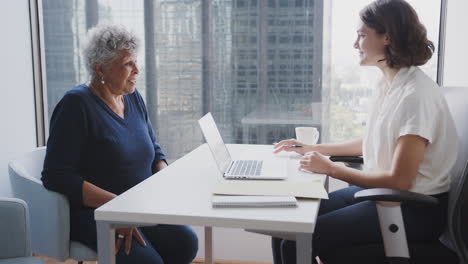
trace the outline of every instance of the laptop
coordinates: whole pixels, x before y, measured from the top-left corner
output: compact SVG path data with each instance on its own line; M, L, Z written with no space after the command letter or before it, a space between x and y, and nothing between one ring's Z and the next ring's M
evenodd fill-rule
M287 164L285 160L233 160L224 142L213 118L210 112L199 120L199 124L205 139L220 170L222 172L225 179L235 179L258 180L281 180L287 178Z

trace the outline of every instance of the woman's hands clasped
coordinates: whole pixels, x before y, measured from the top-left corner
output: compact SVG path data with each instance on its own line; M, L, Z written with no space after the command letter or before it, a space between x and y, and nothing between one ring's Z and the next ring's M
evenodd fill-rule
M331 174L334 164L330 159L320 153L316 151L312 151L304 154L300 161L300 169L301 169L316 173L330 175L331 177Z
M126 228L116 229L116 232L118 235L116 246L116 254L118 253L123 243L125 243L125 253L128 255L130 252L132 242L132 238L135 237L135 238L142 246L146 247L147 245L137 228L133 227L129 228Z

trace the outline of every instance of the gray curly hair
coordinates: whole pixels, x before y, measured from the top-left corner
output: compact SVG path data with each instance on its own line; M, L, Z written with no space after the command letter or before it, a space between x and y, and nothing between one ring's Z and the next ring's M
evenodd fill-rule
M83 58L85 62L85 66L90 76L91 80L93 80L99 76L96 74L94 67L97 64L107 65L117 58L122 50L128 50L131 54L135 54L138 52L140 45L140 40L134 33L127 30L124 26L111 24L106 22L105 23L101 23L92 28L88 31L82 51Z

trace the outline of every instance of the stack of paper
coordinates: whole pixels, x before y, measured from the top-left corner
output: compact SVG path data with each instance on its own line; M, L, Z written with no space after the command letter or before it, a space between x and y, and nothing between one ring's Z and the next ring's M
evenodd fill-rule
M297 207L297 201L295 197L291 196L222 196L217 195L213 196L212 205L215 208L238 208L251 207L255 208L266 207Z
M270 181L260 180L256 181L236 180L221 180L215 184L213 191L214 194L234 195L249 195L272 196L290 196L306 198L328 199L328 195L321 181L315 180L287 181Z

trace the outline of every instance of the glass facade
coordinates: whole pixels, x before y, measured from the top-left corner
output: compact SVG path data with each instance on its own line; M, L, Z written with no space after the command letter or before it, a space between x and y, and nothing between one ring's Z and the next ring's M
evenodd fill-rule
M232 33L232 102L236 103L232 111L233 121L234 142L261 144L270 144L281 139L294 137L294 126L321 125L320 107L322 102L321 90L322 56L322 6L321 1L306 0L302 1L290 1L274 0L266 1L245 0L233 2L231 23ZM313 103L316 107L312 110Z
M321 105L321 45L314 38L321 39L322 24L321 3L312 0L296 1L219 0L205 1L198 0L120 1L75 1L43 0L47 70L49 117L53 109L65 92L80 83L88 81L80 56L81 43L88 28L103 20L125 25L139 35L143 41L142 51L139 55L140 76L138 89L144 95L152 122L162 146L172 160L180 157L203 142L197 121L204 113L211 110L227 143L271 143L285 137L292 137L295 125L320 124L320 115L315 115L316 121L312 117L312 104Z
M336 0L332 1L314 0L69 0L43 0L48 106L49 119L55 106L66 91L81 83L89 81L80 57L82 41L88 28L103 20L123 25L135 32L142 39L142 48L138 58L140 73L137 87L146 100L148 111L156 133L163 148L171 161L179 158L204 142L197 121L205 112L212 112L225 141L231 143L270 144L281 139L294 137L294 128L298 126L314 126L321 129L321 142L335 142L361 136L367 111L366 104L371 93L373 80L380 74L358 66L358 58L353 46L359 10L371 0ZM440 8L440 0L411 0L433 40L438 39L438 23L434 22ZM435 78L437 55L423 68Z
M47 84L48 104L48 111L50 116L56 104L62 97L66 91L74 87L78 83L79 67L79 57L76 51L76 37L75 39L76 22L75 18L78 3L74 1L43 1L44 27L44 34L46 61Z

